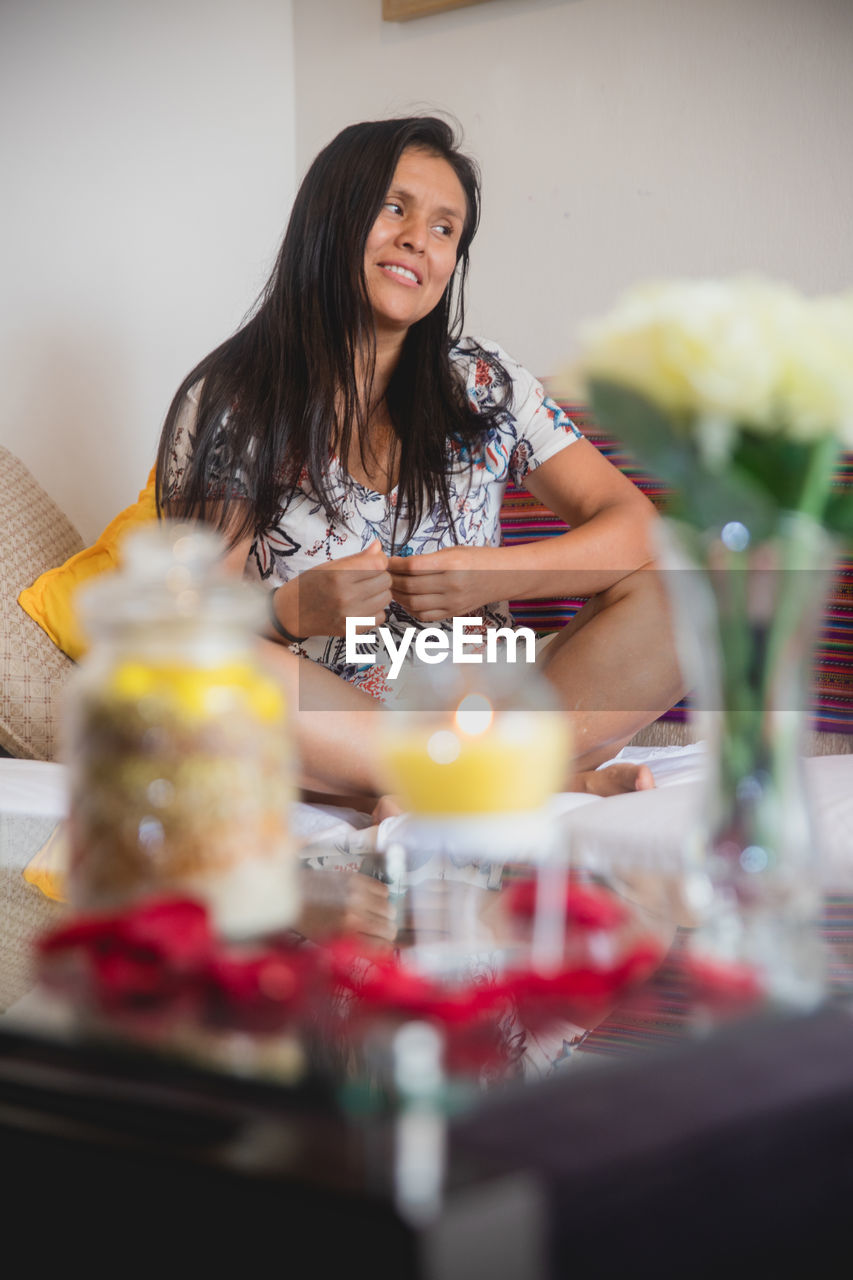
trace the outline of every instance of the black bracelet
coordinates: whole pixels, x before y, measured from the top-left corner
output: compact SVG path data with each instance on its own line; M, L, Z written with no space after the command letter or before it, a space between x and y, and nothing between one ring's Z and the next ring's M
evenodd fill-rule
M268 606L270 622L277 633L290 644L302 644L307 637L300 637L293 635L284 627L279 618L275 609L275 597L278 589L278 586L268 593Z

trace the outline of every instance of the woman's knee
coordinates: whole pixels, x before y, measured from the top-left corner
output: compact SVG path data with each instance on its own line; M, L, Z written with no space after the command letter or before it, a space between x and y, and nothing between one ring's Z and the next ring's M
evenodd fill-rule
M638 608L648 608L658 611L667 609L667 598L661 573L659 567L652 562L630 573L594 597L597 612L619 604L629 603Z

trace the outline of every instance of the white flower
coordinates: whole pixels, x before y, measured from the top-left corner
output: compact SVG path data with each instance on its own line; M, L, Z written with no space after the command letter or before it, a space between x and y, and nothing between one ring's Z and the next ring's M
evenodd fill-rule
M780 380L779 394L780 416L790 427L791 434L801 439L815 438L830 431L837 433L845 447L853 449L853 292L846 295L816 298L809 306L809 323L798 327L789 334L790 350L789 358Z
M667 411L678 431L707 433L709 423L725 421L758 431L781 432L800 440L833 433L853 447L853 293L809 300L790 288L751 275L730 280L666 280L641 283L623 295L610 314L582 329L580 371L586 383L597 378L629 386Z

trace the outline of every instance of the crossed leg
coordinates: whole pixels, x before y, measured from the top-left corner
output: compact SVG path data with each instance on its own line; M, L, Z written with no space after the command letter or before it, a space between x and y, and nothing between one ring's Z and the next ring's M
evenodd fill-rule
M642 729L675 704L686 692L679 666L667 596L659 573L652 568L634 572L587 602L541 653L541 670L555 689L571 723L574 743L574 768L584 776L615 755ZM631 767L626 765L623 781L629 782ZM640 786L651 785L644 776ZM636 789L628 784L618 790Z
M654 786L649 768L621 762L602 770L597 767L612 757L642 728L675 703L683 693L666 600L658 575L652 571L638 571L589 601L543 651L542 672L552 684L571 723L575 747L572 770L564 789L608 795ZM288 688L293 726L302 770L301 783L306 794L372 811L384 790L378 770L375 746L378 715L387 714L376 700L319 665L298 657L275 642L265 641L267 657Z

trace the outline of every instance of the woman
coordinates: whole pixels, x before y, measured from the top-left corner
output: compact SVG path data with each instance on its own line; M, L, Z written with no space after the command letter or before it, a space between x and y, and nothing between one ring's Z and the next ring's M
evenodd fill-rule
M570 717L577 754L568 787L606 794L652 785L650 771L623 764L595 770L681 695L677 664L663 621L665 605L650 569L653 506L571 423L528 373L493 343L463 337L463 297L471 244L479 218L479 175L443 119L413 117L349 125L316 157L300 187L275 267L250 319L185 377L167 414L158 455L157 493L163 511L213 522L227 537L233 570L263 580L270 586L270 647L290 689L306 786L376 801L381 791L370 748L377 713L395 694L385 666L347 663L344 638L347 617L369 618L398 632L409 626L449 625L454 616L484 616L488 625L512 623L503 600L559 595L590 597L587 605L547 646L538 663ZM571 526L565 535L511 548L499 546L499 509L508 477L513 476Z

